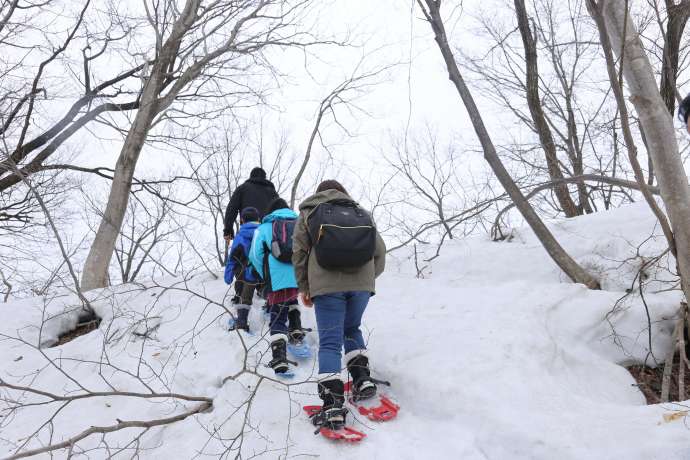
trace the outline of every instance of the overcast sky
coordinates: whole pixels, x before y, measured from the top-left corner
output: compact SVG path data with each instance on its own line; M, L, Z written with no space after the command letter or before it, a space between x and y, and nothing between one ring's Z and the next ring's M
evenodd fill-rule
M361 60L360 69L368 71L390 66L378 85L357 101L357 109L351 117L347 110L339 110L339 118L355 138L347 137L327 119L323 137L338 161L343 160L352 169L372 170L370 160L389 145L391 137L401 136L409 124L411 133L429 123L442 138L452 137L469 148L477 144L463 106L450 81L428 24L421 20L417 5L411 12L413 2L405 0L378 0L374 2L365 0L324 1L315 12L316 30L324 35L331 33L342 37L346 31L353 46L318 46L310 49L306 56L298 50L269 52L269 57L285 77L280 79L280 88L272 90L270 96L272 108L242 110L240 116L263 120L265 132L287 130L293 152L300 156L306 147L320 100L356 68ZM468 13L456 10L448 27L455 40L472 41L472 32L461 27L461 21L471 22ZM149 150L137 166L141 172L161 166L160 156ZM99 162L114 162L115 156L105 148ZM327 154L318 146L314 151L317 161ZM495 125L490 109L486 121L489 126ZM467 8L474 2L464 2Z

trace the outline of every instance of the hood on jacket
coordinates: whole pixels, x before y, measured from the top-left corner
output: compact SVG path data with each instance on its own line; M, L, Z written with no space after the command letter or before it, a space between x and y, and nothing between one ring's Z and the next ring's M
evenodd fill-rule
M266 176L266 172L263 168L259 167L256 167L251 170L250 174L250 178L258 178L265 179L267 175Z
M295 219L298 217L297 213L290 209L286 208L281 208L283 209L278 209L269 214L263 218L262 223L272 222L277 219Z
M317 193L307 198L300 204L299 209L301 211L311 210L320 204L338 199L345 199L349 200L354 201L350 196L344 193L334 189L329 189L324 191Z
M260 224L259 222L249 222L245 223L240 226L238 234L244 236L251 238L251 237L256 229Z

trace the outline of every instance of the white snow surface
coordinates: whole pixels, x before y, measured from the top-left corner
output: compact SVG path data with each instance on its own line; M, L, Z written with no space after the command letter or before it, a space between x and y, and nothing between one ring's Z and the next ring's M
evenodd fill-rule
M449 242L418 279L408 258L393 253L363 319L375 376L393 382L390 391L402 407L397 419L380 425L357 417L353 424L368 436L358 445L337 444L316 435L300 407L317 403L314 360L301 363L289 386L271 380L273 371L262 366L268 361L265 322L256 301L249 320L258 334L252 337L225 330L230 291L223 282L208 275L189 280L169 279L141 286L129 285L89 294L102 320L99 329L59 347L37 349L36 343L53 344L57 336L75 324L79 303L73 295L55 299L37 298L1 305L0 377L3 381L68 396L93 391L171 392L213 398L213 409L160 428L125 430L87 437L72 448L73 458L132 458L136 447L139 459L234 458L417 459L690 459L690 430L683 416L667 423L663 416L686 408L681 403L649 406L622 364L654 360L648 356L647 317L639 295L628 296L607 316L632 284L642 257L658 256L664 246L652 217L643 203L586 217L549 223L559 240L575 258L602 279L604 290L592 291L568 281L548 257L529 230L521 229L509 243L477 238ZM116 396L80 399L67 405L46 424L63 403L40 404L9 411L9 397L27 403L45 402L47 398L0 387L0 457L62 441L92 426L114 425L120 420L150 420L174 416L200 404L167 398L150 399ZM645 298L651 314L654 356L663 357L669 348L673 317L681 295L676 291L654 292L652 282ZM242 369L245 357L249 368L268 380L249 373L222 382ZM316 328L312 309L303 309L303 325ZM45 423L38 436L25 440ZM656 270L652 278L663 278L664 273ZM57 458L67 457L67 450L60 450Z

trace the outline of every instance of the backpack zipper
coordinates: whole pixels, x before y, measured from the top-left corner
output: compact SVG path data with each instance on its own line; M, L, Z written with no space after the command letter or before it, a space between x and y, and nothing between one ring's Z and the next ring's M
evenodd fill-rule
M319 234L317 239L317 243L319 242L325 231L324 227L332 227L345 229L362 228L375 228L372 226L367 225L361 226L341 226L333 224L322 224L320 225Z

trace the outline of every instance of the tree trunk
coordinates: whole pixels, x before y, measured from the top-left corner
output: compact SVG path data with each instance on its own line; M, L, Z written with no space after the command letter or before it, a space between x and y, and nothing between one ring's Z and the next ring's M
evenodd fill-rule
M449 78L454 84L467 110L477 135L483 148L484 156L502 185L555 263L574 281L593 289L599 289L599 282L574 261L560 245L531 206L510 176L498 155L484 124L480 113L470 92L465 83L449 45L440 12L440 0L424 0L428 8L422 6L422 0L417 0L433 30L436 42L442 54L449 73Z
M621 60L621 50L624 49L622 60L623 70L630 94L630 99L636 110L645 133L649 149L648 153L652 158L660 191L671 223L677 251L677 259L681 280L681 285L686 297L690 299L690 189L680 156L673 126L673 119L657 88L654 73L633 22L627 13L625 0L605 0L602 10L608 32L614 51Z
M664 45L662 59L662 67L660 87L661 96L669 112L673 114L675 109L676 97L676 81L679 63L679 50L683 32L690 17L690 4L686 1L676 5L672 0L666 0L667 26L664 38Z
M87 290L104 287L108 285L108 272L116 241L122 226L128 203L134 173L137 161L144 144L153 119L157 113L155 101L143 106L136 115L133 125L128 134L115 167L109 198L93 243L86 260L82 277L82 289Z
M551 180L556 182L564 178L558 161L556 146L550 129L543 111L539 91L538 57L535 40L530 28L524 0L514 0L519 27L525 51L526 73L526 97L531 116L545 154L548 172ZM557 200L566 217L574 217L580 213L570 195L567 183L561 182L554 189Z

